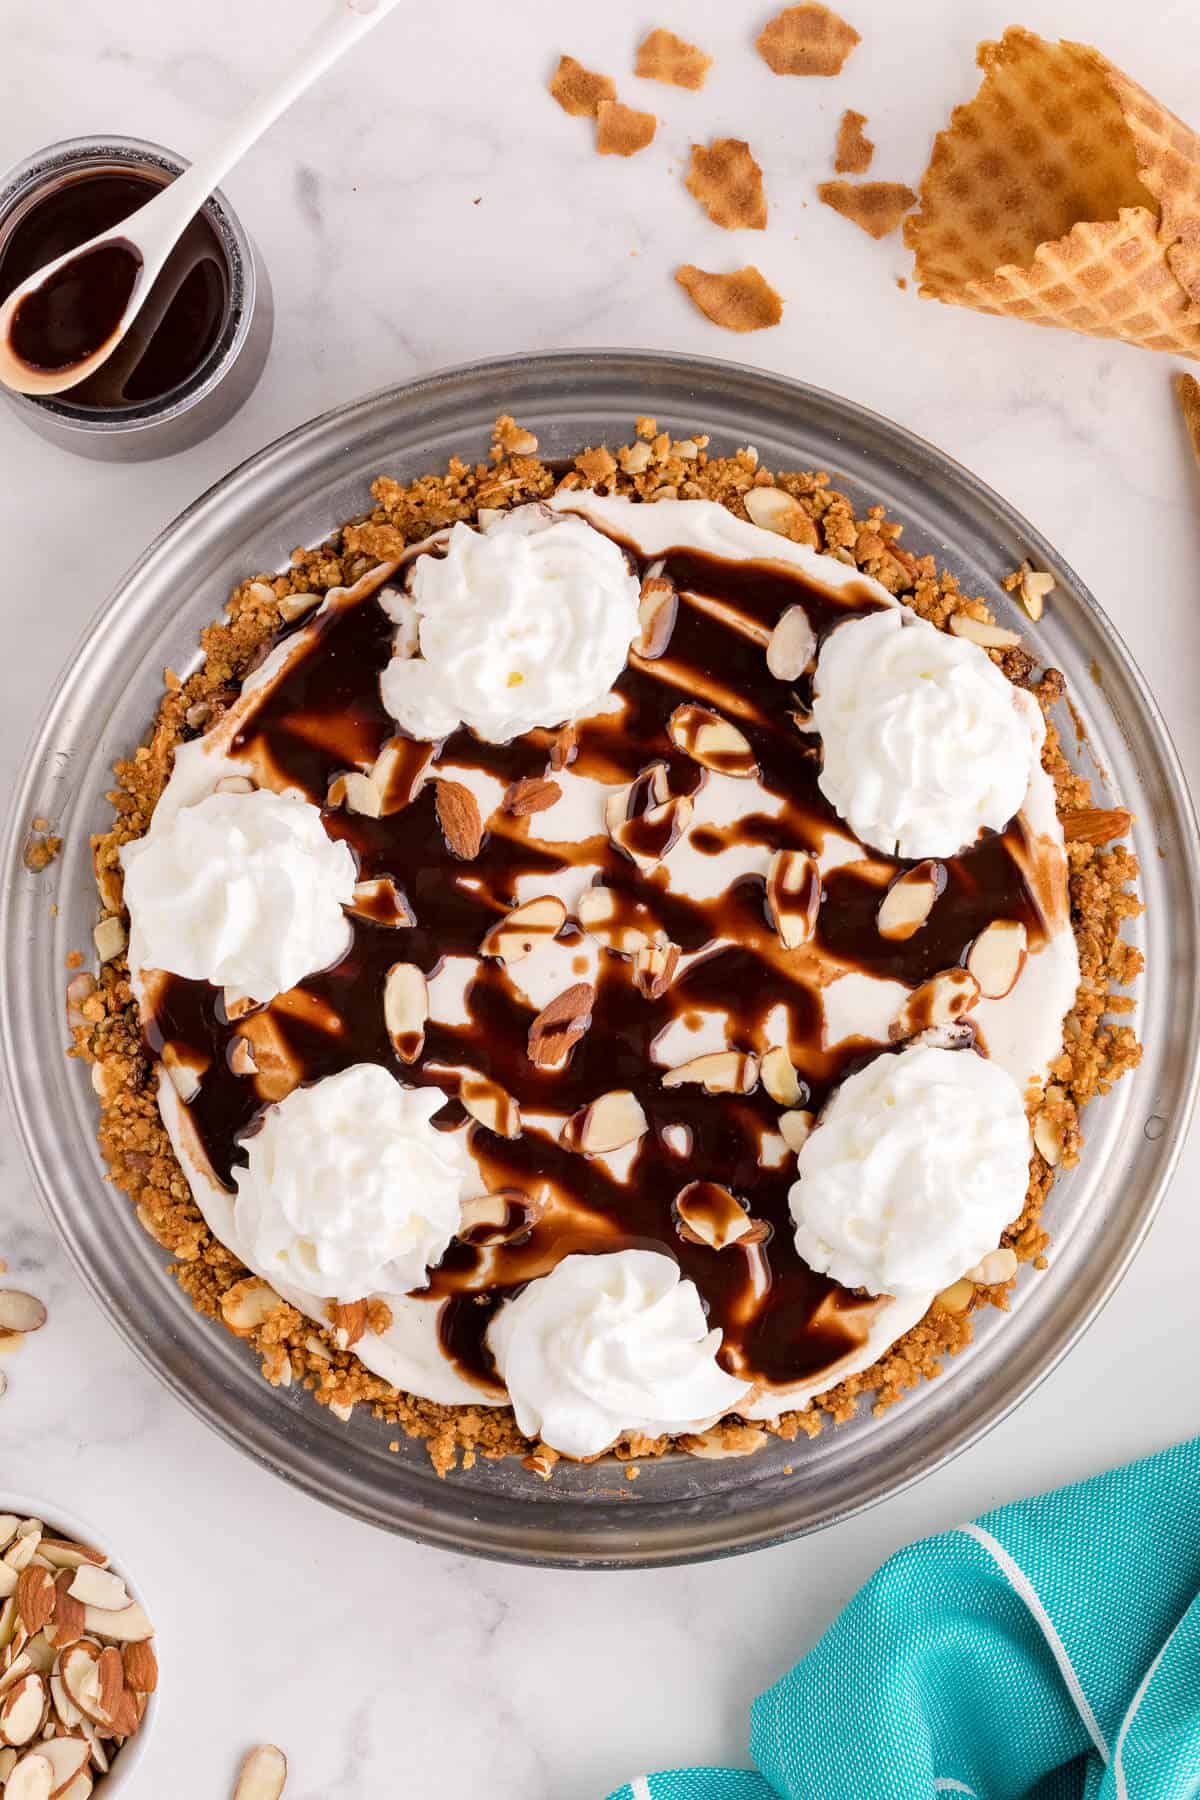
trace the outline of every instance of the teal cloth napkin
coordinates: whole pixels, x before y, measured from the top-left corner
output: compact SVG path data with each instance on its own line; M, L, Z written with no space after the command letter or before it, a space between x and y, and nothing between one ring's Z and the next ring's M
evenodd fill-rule
M1195 1800L1200 1794L1200 1443L1199 1439L1046 1496L1004 1506L969 1524L909 1546L882 1565L800 1665L753 1703L749 1748L757 1770L702 1768L639 1776L610 1800L925 1800L944 1793L986 1800Z

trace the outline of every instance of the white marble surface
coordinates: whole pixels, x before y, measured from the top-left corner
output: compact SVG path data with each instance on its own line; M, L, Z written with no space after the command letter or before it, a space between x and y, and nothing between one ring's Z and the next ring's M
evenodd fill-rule
M777 80L749 47L769 9L710 0L635 8L533 0L509 8L451 0L401 10L233 174L227 189L269 260L279 311L275 349L260 390L221 435L178 459L130 470L88 466L45 446L0 414L0 523L10 553L3 602L10 651L0 663L0 757L13 769L42 698L87 617L151 534L241 457L334 402L468 357L534 346L643 344L743 358L859 398L945 446L1039 524L1093 587L1132 645L1194 777L1200 770L1200 483L1172 405L1169 359L923 304L893 283L908 264L896 238L877 245L815 202L843 106L868 113L880 177L916 178L932 131L974 87L973 45L1010 22L1010 0L845 0L865 41L837 82ZM688 1760L744 1761L749 1698L806 1648L876 1563L901 1542L1021 1493L1142 1453L1196 1430L1194 1300L1200 1257L1190 1201L1200 1174L1195 1144L1142 1257L1088 1338L1014 1418L919 1489L823 1537L720 1565L649 1574L578 1576L487 1566L416 1548L340 1519L272 1481L187 1415L124 1348L82 1290L42 1219L10 1129L0 1137L0 1256L50 1304L50 1326L15 1359L0 1414L0 1482L69 1500L129 1554L155 1602L170 1679L139 1795L205 1800L228 1793L236 1754L256 1738L276 1738L293 1759L289 1800L367 1800L396 1793L597 1800L631 1771ZM5 0L0 163L84 129L127 130L195 153L250 90L319 1ZM1097 43L1170 106L1194 113L1200 14L1182 0L1026 0L1025 24ZM678 179L692 135L747 135L764 166L774 220L765 238L729 240L703 218ZM541 87L560 48L618 76L623 94L663 118L657 145L629 164L594 157L586 123L563 116ZM692 312L669 274L680 259L725 268L755 259L787 298L784 325L751 339L728 338ZM626 71L643 28L678 25L718 58L702 97L636 82Z

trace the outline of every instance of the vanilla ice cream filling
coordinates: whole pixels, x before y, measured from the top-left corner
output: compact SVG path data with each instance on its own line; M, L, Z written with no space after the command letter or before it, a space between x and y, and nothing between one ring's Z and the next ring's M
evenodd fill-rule
M392 1313L392 1325L355 1343L362 1363L398 1388L444 1404L514 1404L520 1424L571 1455L594 1454L627 1431L699 1429L726 1411L768 1420L869 1367L923 1315L951 1260L976 1261L980 1229L950 1237L915 1270L927 1285L889 1289L847 1354L811 1378L785 1380L731 1363L704 1317L703 1294L667 1253L638 1265L624 1249L550 1263L495 1311L487 1336L493 1370L464 1368L446 1352L441 1323L449 1300L421 1283L454 1235L449 1193L457 1181L455 1204L493 1181L492 1151L469 1122L436 1130L445 1165L447 1205L416 1206L413 1241L393 1255L394 1240L353 1233L354 1206L300 1230L265 1180L248 1207L217 1179L190 1110L191 1087L159 1067L163 1121L213 1235L308 1316L324 1324L337 1286L370 1284ZM505 778L456 748L463 721L487 742L571 719L619 727L629 703L614 687L638 633L637 584L629 575L625 547L647 561L684 549L726 564L776 565L836 593L869 591L877 610L830 633L825 649L868 624L882 637L930 630L855 569L749 524L709 501L636 504L577 490L554 498L560 522L547 529L478 533L456 526L444 559L420 557L406 595L381 595L397 628L381 691L392 714L444 743L413 782L411 806L431 780L462 783L491 831L508 833ZM1065 900L1065 856L1052 783L1036 754L1037 708L977 653L999 682L1028 745L1018 807L1042 929L1007 994L979 998L970 1015L985 1054L939 1052L988 1070L1021 1097L1062 1048L1062 1022L1078 987L1078 958ZM548 770L559 790L553 804L521 821L522 841L545 850L544 868L521 873L512 899L557 895L572 927L489 977L520 1005L539 1011L574 984L599 982L612 955L597 936L574 928L581 899L605 872L588 847L607 844L612 799L626 784L585 761ZM702 904L769 877L774 853L769 826L784 804L760 771L738 777L707 767L691 794L688 820L658 864L645 896ZM379 604L379 598L332 594L311 621L282 642L216 729L180 749L150 835L188 821L232 774L314 809L310 799L269 765L251 727L340 607ZM857 1044L882 1046L911 989L904 983L821 952L809 992L819 1009L821 1054L835 1058ZM654 1040L650 1061L665 1073L706 1054L737 1049L757 1056L805 1028L782 1008L748 1032L737 994L716 992L686 1009ZM482 964L476 955L448 954L428 977L427 1045L465 1030ZM553 589L568 610L561 663L539 667L544 648L560 641L508 601L555 540ZM814 856L823 877L846 870L874 881L878 850L858 840L852 807L845 822L827 821ZM521 1113L526 1135L555 1145L570 1113L549 1088ZM684 1110L661 1128L661 1153L676 1155L678 1186L702 1177ZM290 1134L287 1108L303 1087L269 1110L281 1164L300 1182L308 1139ZM632 1144L593 1158L616 1193L633 1181L646 1145ZM538 1196L544 1219L568 1234L586 1218L574 1196L550 1185ZM704 703L738 719L736 683L717 666L704 676ZM513 666L496 661L482 621L499 594ZM684 974L739 943L738 932L680 956ZM407 598L419 609L421 655L403 654ZM688 701L685 672L668 653L653 671ZM451 1055L426 1070L453 1094L461 1069ZM465 862L454 880L472 895L488 885L486 873ZM760 1166L778 1166L783 1139L761 1131ZM144 1014L153 1014L155 986L133 971ZM893 1262L841 1266L882 1281ZM812 1254L818 1268L833 1238L815 1227ZM928 1221L891 1220L897 1244ZM212 859L217 874L239 855L230 840ZM488 657L468 658L471 618ZM135 944L140 930L135 889L130 906ZM387 1079L404 1084L407 1070L396 1063ZM757 833L741 831L746 818L767 822ZM414 1092L427 1108L435 1091L426 1085ZM813 741L796 731L797 757ZM250 935L271 938L269 918Z

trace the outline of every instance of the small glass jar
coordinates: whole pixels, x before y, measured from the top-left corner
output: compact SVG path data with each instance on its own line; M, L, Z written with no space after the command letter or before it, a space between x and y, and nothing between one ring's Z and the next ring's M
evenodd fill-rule
M85 404L73 399L71 389L55 396L25 396L0 385L0 396L26 425L60 447L88 457L112 461L135 461L169 455L195 444L222 426L248 398L263 371L273 331L273 307L269 280L256 248L219 190L208 198L200 213L224 261L225 302L214 338L194 369L160 395L133 403ZM130 138L96 136L63 141L33 155L0 178L0 261L11 235L34 208L82 176L106 174L137 176L162 185L184 171L187 162L159 145Z

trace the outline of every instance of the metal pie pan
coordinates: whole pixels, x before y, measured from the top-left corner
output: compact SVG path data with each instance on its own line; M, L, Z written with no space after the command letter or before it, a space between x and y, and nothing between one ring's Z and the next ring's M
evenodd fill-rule
M898 426L823 391L732 364L683 357L606 351L513 357L454 370L338 408L277 442L221 480L158 538L99 612L53 695L17 784L4 850L2 1027L10 1090L26 1151L47 1209L81 1275L124 1338L193 1411L249 1455L316 1498L366 1521L445 1548L522 1562L579 1567L658 1566L743 1551L820 1528L899 1491L974 1442L1030 1392L1079 1337L1117 1285L1150 1225L1178 1155L1197 1081L1200 858L1195 818L1167 731L1131 658L1093 597L1038 532L963 468ZM702 1462L679 1454L644 1464L634 1485L614 1463L561 1467L546 1485L512 1458L437 1479L419 1442L388 1453L394 1430L359 1411L344 1425L300 1391L269 1389L244 1345L194 1313L124 1199L106 1184L95 1144L96 1106L86 1067L63 1056L65 956L90 945L96 907L88 835L106 826L110 765L142 737L158 700L163 669L195 666L198 635L246 573L275 566L369 504L368 480L381 471L406 480L459 454L485 455L492 420L507 411L536 432L547 457L626 440L636 414L651 413L678 435L706 431L719 451L752 442L767 466L824 468L862 506L879 501L906 524L905 546L934 555L1013 620L999 580L1023 558L1054 573L1057 587L1039 625L1018 621L1039 656L1063 670L1088 736L1082 754L1102 793L1132 808L1147 911L1130 931L1148 958L1136 1019L1146 1050L1140 1069L1089 1110L1084 1160L1057 1183L1046 1215L1054 1237L1050 1273L1020 1279L1010 1314L989 1313L943 1380L924 1386L876 1419L865 1406L852 1422L790 1445L774 1440L753 1458ZM30 874L21 855L33 816L53 819L65 849L46 873Z

